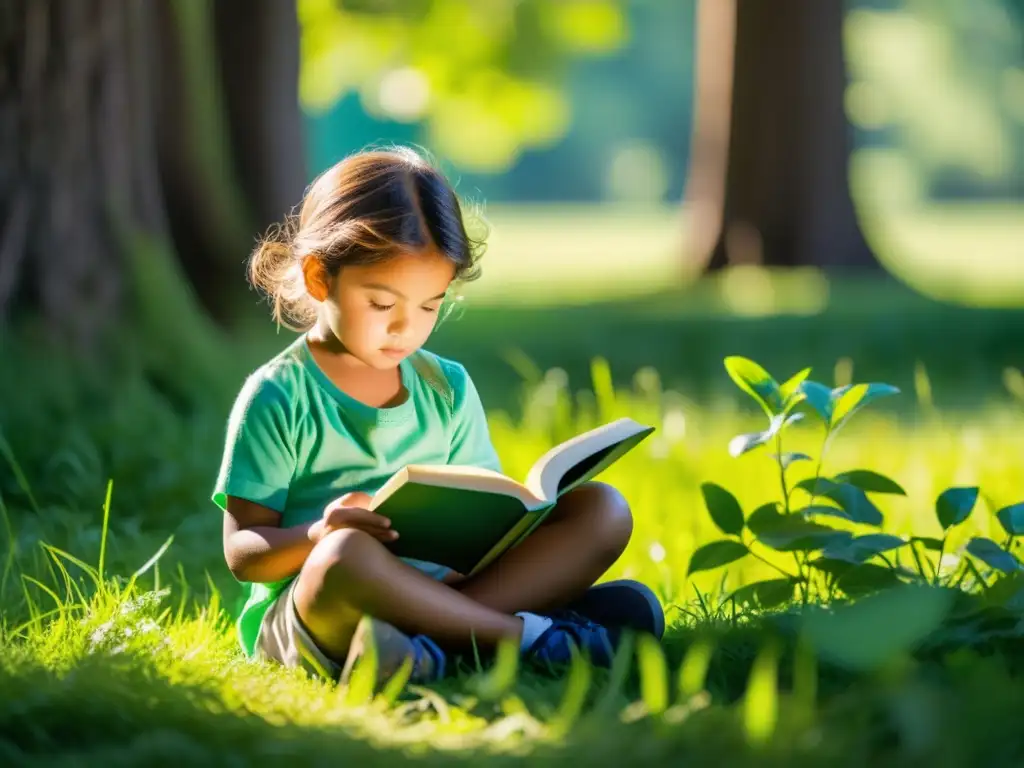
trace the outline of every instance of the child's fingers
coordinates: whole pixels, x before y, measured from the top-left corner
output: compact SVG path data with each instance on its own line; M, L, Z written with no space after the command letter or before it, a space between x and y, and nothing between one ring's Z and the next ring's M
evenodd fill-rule
M335 500L329 507L348 508L355 507L368 508L372 501L372 497L366 493L357 491L347 493Z
M328 528L342 528L347 527L358 528L382 540L387 541L397 538L397 533L389 529L391 524L389 519L374 512L357 507L331 509L326 516L325 523Z

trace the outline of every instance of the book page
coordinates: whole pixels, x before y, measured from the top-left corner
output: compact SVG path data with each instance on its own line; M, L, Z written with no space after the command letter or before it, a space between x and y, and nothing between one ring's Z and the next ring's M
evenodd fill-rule
M374 496L370 508L374 510L383 503L395 492L404 485L411 483L510 496L516 499L528 510L536 509L544 505L544 501L522 484L493 470L478 467L447 465L410 465L397 473L384 484Z
M524 485L537 497L553 502L564 490L597 474L631 449L653 431L652 427L644 426L629 418L623 418L582 434L551 449L534 464Z

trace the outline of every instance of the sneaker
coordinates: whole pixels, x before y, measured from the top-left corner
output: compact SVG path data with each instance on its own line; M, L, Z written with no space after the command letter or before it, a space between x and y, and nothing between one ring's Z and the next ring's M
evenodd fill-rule
M409 682L420 684L434 682L444 677L446 666L446 655L433 640L424 635L409 636L388 623L365 616L360 622L351 642L348 656L339 676L340 682L347 682L358 660L364 656L370 643L375 645L377 660L377 686L382 686L396 674L407 658L411 657L413 661Z
M665 613L654 591L638 581L624 579L599 584L590 588L579 598L560 609L547 614L550 618L572 620L579 616L594 623L608 627L632 630L649 634L659 640L663 637L665 629Z
M446 656L443 650L431 639L425 635L417 635L410 638L413 649L413 668L410 681L416 683L434 682L441 679L445 676Z
M524 655L527 660L544 664L565 664L570 662L572 657L571 646L575 646L595 666L607 667L611 664L618 641L618 632L581 618L579 620L553 619L552 625L541 634Z

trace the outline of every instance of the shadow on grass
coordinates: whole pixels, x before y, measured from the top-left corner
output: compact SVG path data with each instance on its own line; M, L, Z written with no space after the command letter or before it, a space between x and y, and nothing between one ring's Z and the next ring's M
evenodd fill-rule
M886 381L909 394L892 407L912 407L915 401L915 366L920 363L931 380L937 405L946 408L976 408L983 399L1008 397L1002 382L1003 370L1024 365L1024 311L960 307L932 301L898 285L875 286L869 283L845 287L821 314L744 317L711 310L689 295L671 292L628 300L567 307L472 306L440 326L428 347L465 363L472 373L488 406L516 412L518 392L508 384L515 371L508 361L509 351L520 350L542 370L557 366L566 370L573 388L588 388L590 360L598 356L609 360L616 385L628 385L638 368L655 366L665 386L707 403L728 387L722 361L729 354L754 358L781 380L810 365L815 379L831 385L837 360L849 358L856 381Z

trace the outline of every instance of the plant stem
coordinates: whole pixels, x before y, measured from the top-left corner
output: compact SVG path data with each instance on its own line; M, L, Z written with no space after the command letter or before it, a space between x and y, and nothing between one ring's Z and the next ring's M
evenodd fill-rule
M781 487L783 496L784 508L786 515L790 514L790 494L787 486L786 473L786 469L783 461L782 444L782 434L781 429L776 436L776 446L777 462L779 466Z
M989 588L986 580L971 560L965 557L965 561L967 562L969 568L973 573L981 586L983 592L987 592Z
M942 542L940 548L937 562L934 571L933 585L937 585L941 571L942 563L942 559L944 555L944 550L946 542L946 536L943 536Z
M749 554L782 574L788 578L792 579L797 578L802 578L802 575L795 576L759 555L751 549L750 544L745 543Z
M927 581L927 578L922 561L915 547L915 541L910 541L910 549L918 569L921 578Z
M829 444L832 433L830 425L825 425L825 436L822 447L816 467L814 479L812 487L811 498L807 505L813 505L817 495L818 482L820 478L824 460Z
M964 564L960 575L956 582L955 587L958 589L960 589L963 582L970 570L968 566Z

